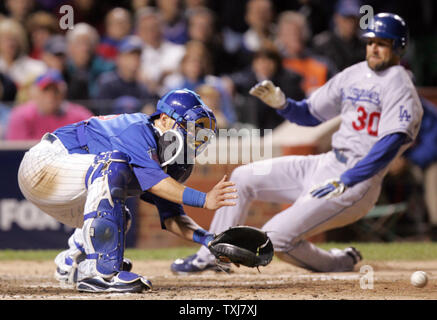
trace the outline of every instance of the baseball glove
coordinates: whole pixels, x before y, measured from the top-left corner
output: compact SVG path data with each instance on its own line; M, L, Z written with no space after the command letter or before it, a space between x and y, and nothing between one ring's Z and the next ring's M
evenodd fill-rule
M218 259L223 262L231 262L239 266L240 264L249 267L267 266L273 258L273 246L271 241L267 234L261 230L253 227L243 226L238 226L236 227L232 227L225 231L219 234L209 243L208 247L212 254Z

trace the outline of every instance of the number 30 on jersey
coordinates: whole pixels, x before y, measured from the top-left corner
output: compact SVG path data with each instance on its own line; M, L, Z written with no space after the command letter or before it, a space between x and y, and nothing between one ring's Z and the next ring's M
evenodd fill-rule
M380 116L380 112L376 112L368 113L363 106L358 106L357 111L358 115L356 120L352 122L352 126L355 130L359 131L363 130L367 130L367 133L372 136L377 136L378 134L378 127Z

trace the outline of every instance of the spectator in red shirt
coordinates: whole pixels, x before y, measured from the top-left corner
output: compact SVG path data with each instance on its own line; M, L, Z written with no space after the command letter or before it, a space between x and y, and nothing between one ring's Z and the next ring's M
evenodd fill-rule
M60 73L54 70L50 70L36 79L35 84L35 92L34 99L28 102L13 108L10 116L8 130L6 136L6 140L39 140L47 132L51 132L59 127L86 119L94 115L89 110L84 107L65 100L66 89L66 85Z
M115 61L117 57L118 53L118 48L125 37L126 37L131 33L132 29L132 20L131 15L129 11L121 7L117 7L108 12L105 18L105 32L102 37L100 42L96 49L97 54L103 58L108 60Z

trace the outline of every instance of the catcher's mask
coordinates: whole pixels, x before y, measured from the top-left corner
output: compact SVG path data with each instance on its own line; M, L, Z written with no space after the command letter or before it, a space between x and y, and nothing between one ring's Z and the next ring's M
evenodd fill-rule
M193 91L184 88L184 89L173 90L169 92L160 99L157 104L157 111L150 116L155 117L162 113L166 114L176 121L173 128L181 132L186 140L188 148L193 148L195 156L201 153L216 135L216 119L211 109L207 107L198 94Z
M171 129L160 135L158 139L158 157L161 166L166 173L176 180L181 183L185 182L191 174L194 164L194 151L189 152L187 145L184 142L183 133L179 130Z

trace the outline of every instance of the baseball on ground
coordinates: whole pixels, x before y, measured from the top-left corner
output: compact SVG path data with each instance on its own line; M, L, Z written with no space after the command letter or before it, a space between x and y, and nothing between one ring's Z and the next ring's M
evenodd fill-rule
M422 271L415 271L411 276L410 280L412 285L413 285L416 287L420 288L424 287L427 283L428 281L428 277L426 272Z

